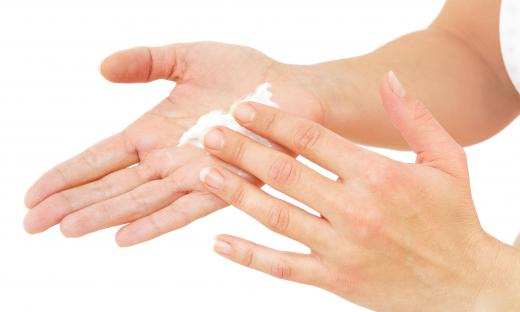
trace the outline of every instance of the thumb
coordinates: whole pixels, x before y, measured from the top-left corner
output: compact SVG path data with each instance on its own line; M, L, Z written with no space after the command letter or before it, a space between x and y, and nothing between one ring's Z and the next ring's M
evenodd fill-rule
M108 80L112 82L128 83L133 82L148 82L159 79L165 79L174 81L181 80L185 65L183 58L189 45L184 43L158 47L137 47L117 52L107 57L100 65L100 70L103 76Z
M380 93L384 107L388 114L393 124L401 134L403 138L417 155L417 163L427 164L452 174L457 174L466 172L466 157L463 149L438 122L424 104L414 97L407 94L403 86L394 73L390 70L381 84Z

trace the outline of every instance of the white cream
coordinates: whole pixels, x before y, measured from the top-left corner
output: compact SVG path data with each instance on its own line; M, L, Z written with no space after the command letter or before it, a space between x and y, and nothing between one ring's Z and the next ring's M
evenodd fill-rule
M186 144L192 144L197 147L203 148L203 138L206 132L213 127L218 126L224 126L245 135L266 146L273 147L272 143L266 139L258 135L239 125L232 116L233 109L238 105L245 102L253 102L262 104L277 108L280 108L276 103L271 100L272 94L269 90L271 86L267 81L257 87L254 92L239 100L234 103L229 111L219 110L210 111L210 112L199 117L195 125L188 129L181 137L179 141L178 146Z

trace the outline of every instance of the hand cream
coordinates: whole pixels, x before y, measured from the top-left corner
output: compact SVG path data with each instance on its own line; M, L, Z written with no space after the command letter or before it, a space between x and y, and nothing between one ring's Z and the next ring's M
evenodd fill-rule
M273 147L272 143L266 139L258 135L239 125L235 120L232 115L233 108L242 103L247 102L253 102L262 104L277 108L280 108L276 103L271 100L272 94L268 89L272 86L266 82L257 87L254 92L239 100L234 103L229 111L219 110L213 110L199 117L195 125L188 129L181 137L179 141L178 146L186 144L192 144L197 147L203 148L203 138L206 132L213 127L218 126L224 126L243 134L268 147Z

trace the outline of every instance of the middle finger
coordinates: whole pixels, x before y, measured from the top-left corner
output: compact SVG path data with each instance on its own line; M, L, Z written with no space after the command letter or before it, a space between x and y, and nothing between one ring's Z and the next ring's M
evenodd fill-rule
M242 135L223 127L217 127L206 134L204 138L205 147L210 153L230 164L237 166L249 172L267 184L316 210L323 215L327 216L331 210L333 201L339 190L337 182L330 180L291 157L287 155L264 146Z

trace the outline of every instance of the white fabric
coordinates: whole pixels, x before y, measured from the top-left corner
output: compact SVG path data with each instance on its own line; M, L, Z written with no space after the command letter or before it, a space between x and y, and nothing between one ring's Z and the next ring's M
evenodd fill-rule
M500 23L500 40L503 59L510 78L519 93L520 91L520 0L501 0Z

